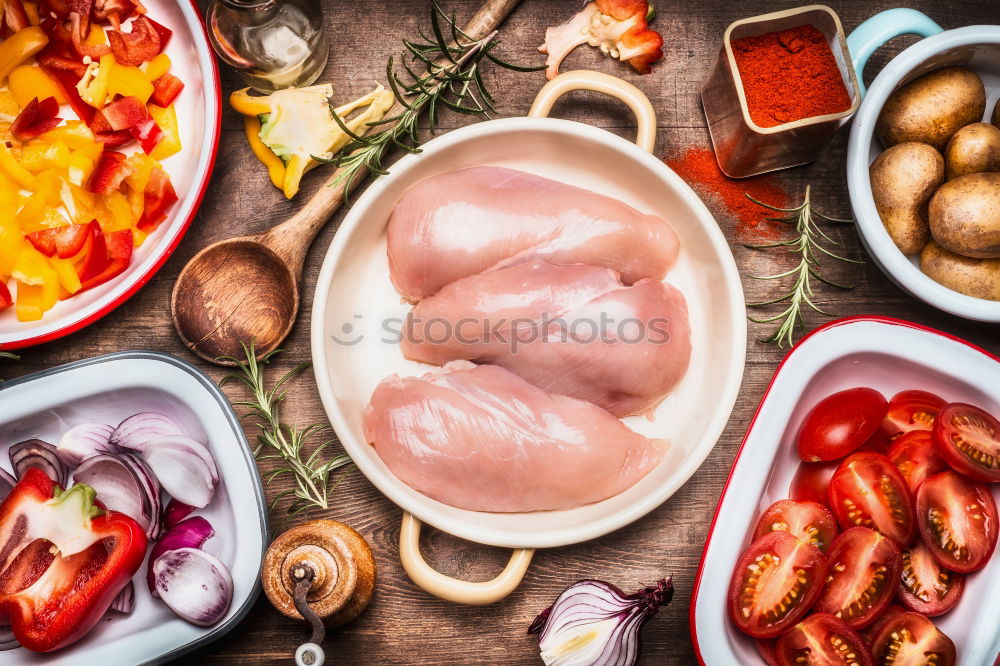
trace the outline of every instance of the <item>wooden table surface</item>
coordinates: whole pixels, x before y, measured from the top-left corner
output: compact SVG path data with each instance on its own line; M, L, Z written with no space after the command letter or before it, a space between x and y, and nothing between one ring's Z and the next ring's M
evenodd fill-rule
M523 584L505 601L486 608L459 607L428 596L407 579L397 558L401 512L354 470L339 487L327 517L350 523L370 541L380 570L375 598L364 616L327 637L328 664L539 663L535 639L524 634L529 622L569 583L592 576L629 589L672 573L676 589L674 600L644 630L643 664L695 664L688 626L690 593L709 523L744 430L785 350L755 341L769 330L751 322L746 370L738 402L724 434L699 471L669 501L633 525L589 543L538 552ZM230 236L258 232L287 217L327 174L321 168L308 175L298 199L288 203L270 183L246 144L237 113L225 108L217 165L199 215L173 257L138 295L99 322L62 340L24 351L19 362L0 362L0 376L10 378L76 360L124 349L152 349L184 357L217 379L225 373L187 352L170 323L169 294L179 270L201 247ZM659 3L655 27L665 35L665 58L645 77L585 46L569 56L562 69L589 68L609 72L632 81L650 97L658 114L657 156L691 146L706 146L708 139L698 101L699 88L718 52L723 31L733 19L797 5L793 2L755 2L736 0L675 0ZM428 19L429 0L327 2L326 20L331 40L330 64L321 80L333 82L337 102L358 97L384 76L385 60ZM861 267L831 266L829 275L858 285L848 293L821 290L820 305L840 315L878 314L903 318L945 330L1000 354L999 328L951 317L903 294L870 262ZM279 616L262 597L246 620L227 636L182 661L186 663L287 663L296 645L306 637L305 627ZM781 173L781 184L796 196L810 183L821 210L836 216L850 216L844 172L848 131L844 129L813 164ZM559 0L525 0L502 28L502 55L512 61L537 63L544 27L566 20L579 3ZM428 559L443 572L473 580L491 579L504 565L509 552L465 542L429 529L422 543ZM307 259L301 315L274 373L309 359L309 315L318 269L344 211L320 235ZM557 105L554 115L585 122L630 137L634 129L632 118L616 101L577 92ZM991 0L910 0L947 29L975 23L1000 23L1000 6ZM543 73L516 73L490 67L486 78L498 97L500 116L523 115L544 79ZM312 379L307 373L291 384L285 418L301 424L326 419ZM724 208L707 201L731 243L741 272L770 270L789 261L743 249ZM878 10L901 4L883 0L829 0L848 32ZM913 38L898 38L876 55L866 73L867 80ZM849 256L865 256L853 227L834 230ZM462 18L470 16L479 0L442 0ZM748 302L770 295L761 282L743 279ZM477 120L454 114L442 114L442 132ZM240 86L235 76L223 67L223 95ZM279 481L268 490L270 496L287 487ZM237 389L226 388L231 399L239 396Z

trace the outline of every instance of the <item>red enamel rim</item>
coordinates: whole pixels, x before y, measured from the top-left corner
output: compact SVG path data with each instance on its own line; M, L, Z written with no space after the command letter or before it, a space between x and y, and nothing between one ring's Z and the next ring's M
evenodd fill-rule
M18 349L37 345L63 337L79 330L99 320L114 310L130 298L150 280L170 257L185 236L200 207L201 202L210 183L221 134L222 110L222 94L218 66L209 46L211 82L205 89L214 89L216 101L215 129L208 155L208 167L193 199L193 205L175 237L146 272L138 277L127 290L118 297L94 313L51 332L15 341L4 343L0 348L6 350ZM200 10L194 0L188 0L199 20L199 24L205 45L209 44L208 36Z
M870 315L862 315L836 319L807 333L785 356L776 369L764 393L752 418L732 464L709 528L692 591L689 613L689 631L697 660L703 666L707 666L701 653L696 626L696 616L697 600L704 571L705 555L715 530L720 508L723 500L728 492L733 470L740 459L750 433L753 429L760 412L761 406L772 390L775 381L784 365L806 340L819 333L847 324L862 322L873 322L903 327L930 333L960 343L1000 363L1000 357L960 337L923 325L890 317ZM995 664L1000 665L1000 656Z

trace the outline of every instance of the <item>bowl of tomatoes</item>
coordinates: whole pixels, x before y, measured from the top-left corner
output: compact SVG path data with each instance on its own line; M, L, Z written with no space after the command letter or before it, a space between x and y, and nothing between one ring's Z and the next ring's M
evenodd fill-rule
M691 635L701 664L781 665L846 663L870 666L917 664L980 666L994 663L1000 653L1000 596L1000 565L994 559L1000 525L997 512L1000 484L1000 359L953 336L898 320L863 317L838 320L811 333L783 360L761 402L734 463L706 541L690 609Z

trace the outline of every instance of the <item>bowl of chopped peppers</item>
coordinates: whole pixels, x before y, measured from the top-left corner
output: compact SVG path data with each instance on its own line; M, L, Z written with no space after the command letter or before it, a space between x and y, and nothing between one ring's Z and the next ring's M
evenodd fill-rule
M219 132L218 74L194 4L125 0L7 0L0 26L0 348L17 348L61 337L103 316L136 292L170 255L188 227L209 178Z

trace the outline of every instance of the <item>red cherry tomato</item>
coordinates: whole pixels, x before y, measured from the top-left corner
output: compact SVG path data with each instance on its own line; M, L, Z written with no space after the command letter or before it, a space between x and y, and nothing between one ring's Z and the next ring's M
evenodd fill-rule
M787 500L779 500L766 509L757 523L752 540L756 541L770 532L778 531L787 532L800 539L808 542L825 552L837 533L837 524L830 510L824 505L814 502Z
M998 535L998 511L989 486L966 478L954 471L949 470L933 476L924 481L917 492L916 503L916 516L923 541L934 558L945 568L961 573L968 573L980 570L988 563L997 543Z
M885 456L875 453L863 452L851 455L841 463L830 482L829 493L829 505L842 528L846 529L855 526L869 527L894 540L899 546L904 547L912 541L916 530L912 497L904 480L894 465Z
M756 638L774 638L796 623L808 612L821 591L826 573L826 559L819 549L785 532L773 532L752 543L740 559L734 569L729 588L728 606L731 619L740 630Z
M908 609L896 603L891 603L872 623L859 632L870 650L882 629L898 615L908 611Z
M777 639L772 638L770 639L755 639L755 646L758 653L768 666L779 666L778 660L776 654Z
M807 415L798 433L798 449L801 460L808 462L836 460L849 454L866 442L880 426L887 412L888 404L883 395L873 389L860 387L837 392L821 400Z
M900 548L892 540L871 529L863 527L855 527L847 530L835 539L828 554L828 576L823 590L814 607L815 612L832 614L853 629L860 629L875 620L890 603L898 588L902 558Z
M942 632L926 617L916 612L907 612L897 615L887 622L875 639L871 649L876 665L911 666L921 666L929 664L936 666L953 666L956 662L956 649L951 639Z
M859 452L866 451L885 454L892 444L891 438L885 434L883 430L879 429L856 450Z
M963 593L965 581L965 575L946 570L937 562L923 543L919 541L911 547L903 552L899 592L899 601L910 610L919 612L929 617L938 616L950 610L957 604Z
M930 476L949 469L948 463L938 452L935 446L930 432L925 430L913 430L902 435L895 441L886 456L896 467L905 481L911 493L915 493L923 481Z
M805 665L830 666L851 664L858 666L871 666L873 662L868 647L860 636L839 619L827 613L815 613L793 627L778 640L776 647L776 654L779 666L801 666Z
M956 470L975 479L988 482L1000 482L1000 421L980 408L962 403L952 403L943 408L935 421L933 433L935 444L943 457Z
M947 404L943 399L932 393L920 390L904 390L894 395L889 401L887 414L882 424L881 430L891 439L895 439L901 435L916 430L931 431L938 412Z
M828 489L830 480L840 463L835 461L834 462L800 463L791 482L789 490L789 497L794 500L811 501L826 505L828 501Z

